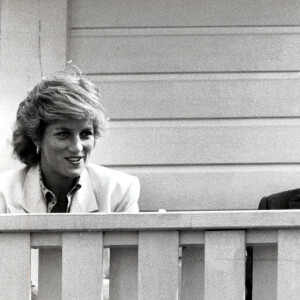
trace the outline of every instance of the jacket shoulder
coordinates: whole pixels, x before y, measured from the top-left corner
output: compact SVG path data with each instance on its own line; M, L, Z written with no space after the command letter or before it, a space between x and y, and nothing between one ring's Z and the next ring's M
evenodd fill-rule
M10 212L9 207L15 207L15 206L22 196L24 183L26 175L28 171L28 167L24 167L19 169L14 169L0 173L0 213L6 213Z
M134 177L134 176L128 174L120 171L111 169L109 168L94 164L88 164L87 168L90 175L91 175L95 178L97 178L103 182L108 182L111 184L120 184L124 185L129 184L131 183Z
M3 190L10 189L12 185L13 186L15 187L19 185L22 186L23 186L24 181L27 173L28 173L28 167L22 167L22 168L5 171L0 173L0 191Z
M138 178L136 177L120 171L93 164L88 164L87 169L89 173L92 185L95 192L96 196L100 201L105 199L110 202L111 211L116 212L138 212L138 204L137 204L140 192L140 184Z
M262 198L259 204L259 209L288 209L292 208L291 204L299 203L300 205L300 189L292 189L294 190L289 190L269 195L270 196L264 197Z

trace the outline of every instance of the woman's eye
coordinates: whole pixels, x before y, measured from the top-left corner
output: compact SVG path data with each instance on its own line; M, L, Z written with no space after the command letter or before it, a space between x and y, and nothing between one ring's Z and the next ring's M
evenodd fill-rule
M93 135L93 132L89 131L85 131L84 133L83 131L81 135L83 138L87 138Z
M56 135L60 137L63 137L64 138L69 136L69 133L67 132L58 132Z

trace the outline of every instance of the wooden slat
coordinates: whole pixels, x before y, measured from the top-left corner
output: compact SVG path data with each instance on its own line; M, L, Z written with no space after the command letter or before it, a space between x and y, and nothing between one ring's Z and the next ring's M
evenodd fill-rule
M278 273L277 300L294 300L299 299L300 291L300 232L292 229L290 230L279 230L278 249Z
M244 231L207 231L205 235L205 300L226 299L237 300L244 299L245 293L245 235Z
M166 0L152 1L148 1L130 0L125 2L121 0L109 1L90 0L86 1L74 0L71 3L71 26L76 27L136 27L157 26L219 26L250 25L298 25L300 22L300 8L298 0L275 0L271 2L267 0L254 2L245 0L236 1L232 0L225 1L219 0L203 1L199 0L195 1L170 1Z
M277 245L265 245L263 246L257 246L253 247L253 290L252 294L253 300L270 299L277 300Z
M116 249L111 249L110 278L110 290L109 294L110 296L110 300L138 300L138 252L137 248L118 248Z
M174 231L170 232L148 232L140 232L139 237L138 266L138 299L149 300L155 299L160 300L173 300L178 298L178 261L179 239L178 232Z
M27 233L0 233L0 251L1 255L0 264L0 300L13 300L28 299L30 292L30 235Z
M299 165L278 165L242 165L238 166L234 165L206 166L161 166L153 167L149 166L129 167L115 167L120 170L135 175L139 178L142 187L139 202L140 211L157 211L161 208L169 211L190 210L253 209L257 209L260 199L264 196L286 190L298 188L300 180L300 169ZM269 153L269 149L265 149L266 153Z
M102 232L95 233L63 233L63 249L62 247L63 254L62 259L63 263L62 284L62 296L63 300L71 299L74 300L88 299L93 300L93 299L98 300L102 293L103 277L103 249Z
M191 121L159 121L115 122L111 124L110 132L105 138L100 140L93 154L93 161L100 164L113 165L121 165L186 164L199 164L262 163L285 163L300 162L299 147L300 149L300 121L296 119L267 119L265 120L213 120Z
M163 74L153 75L118 75L88 76L91 80L97 83L100 87L104 105L109 113L111 119L130 119L211 118L258 117L295 117L300 115L299 104L300 84L300 77L298 73L238 73L234 74L181 74L167 75Z
M179 299L186 300L195 299L200 300L204 300L204 248L192 247L183 248L182 255L182 275L181 294L181 298Z
M296 71L300 69L300 60L299 53L300 41L299 28L295 27L281 28L268 28L214 28L164 29L148 29L130 30L126 29L94 30L73 30L70 39L70 52L68 58L81 67L85 73L146 73L169 72L219 72L260 71Z
M52 299L61 300L62 298L62 253L61 249L39 249L39 271L38 290L38 294L39 300L54 300Z

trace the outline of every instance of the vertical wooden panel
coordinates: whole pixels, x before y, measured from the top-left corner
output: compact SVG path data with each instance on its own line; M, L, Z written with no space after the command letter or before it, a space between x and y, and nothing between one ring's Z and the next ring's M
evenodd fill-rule
M0 123L0 134L5 142L10 135L12 123L15 119L15 115L19 102L25 98L28 90L31 89L42 76L64 68L66 63L67 5L67 0L54 0L50 1L44 0L2 0L1 11L1 34L0 69L0 110L1 114ZM0 157L0 168L4 170L18 165L18 161L14 160L7 155ZM0 146L1 153L11 153L8 149L8 143L2 142Z
M110 296L110 300L138 300L138 294L137 290L138 284L138 250L135 248L117 248L111 249L110 270L110 290L109 294Z
M85 299L94 300L98 300L102 294L103 276L103 243L102 232L98 233L69 233L63 234L63 238L62 259L63 263L62 274L62 300L80 300Z
M39 46L40 50L39 61L42 75L48 75L54 72L60 71L65 68L66 64L67 40L67 0L40 0L40 16L39 23L40 37Z
M300 230L279 230L278 239L278 279L277 300L298 300L300 296Z
M204 247L189 247L187 248L183 248L182 259L182 275L181 296L181 300L193 300L191 299L204 300Z
M62 289L62 253L61 249L53 248L48 249L39 249L39 262L38 299L41 300L54 300L52 299L58 300L62 299L61 291Z
M237 300L244 299L245 295L245 235L244 231L209 231L205 233L205 299L208 300L224 299Z
M30 235L27 233L0 233L0 238L0 300L13 300L28 299L30 292Z
M253 251L253 288L252 290L253 300L269 299L276 300L277 298L277 245L266 245L262 246L254 246Z
M138 266L138 300L173 300L178 298L178 263L179 241L179 237L178 232L168 232L161 231L157 232L140 232L139 237Z
M1 114L0 123L0 133L4 141L10 138L11 130L18 104L26 95L26 93L30 86L36 82L40 75L38 59L38 45L37 41L38 33L37 17L38 13L38 0L27 0L23 1L13 0L3 0L1 8L1 41L0 64L0 110ZM2 170L17 166L18 163L7 155L0 157L0 165ZM1 153L11 153L7 144L2 142L0 146Z

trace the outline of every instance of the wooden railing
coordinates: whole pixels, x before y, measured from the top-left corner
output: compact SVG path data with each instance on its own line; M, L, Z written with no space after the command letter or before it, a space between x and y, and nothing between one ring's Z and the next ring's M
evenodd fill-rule
M245 272L246 246L253 246L253 299L286 299L291 300L300 298L300 211L222 211L122 214L87 214L83 215L65 214L25 215L0 215L0 244L1 262L0 299L15 300L30 299L30 262L31 248L39 248L39 300L52 300L101 299L103 284L103 248L111 248L110 261L110 299L168 300L181 299L221 299L240 300L245 298Z

